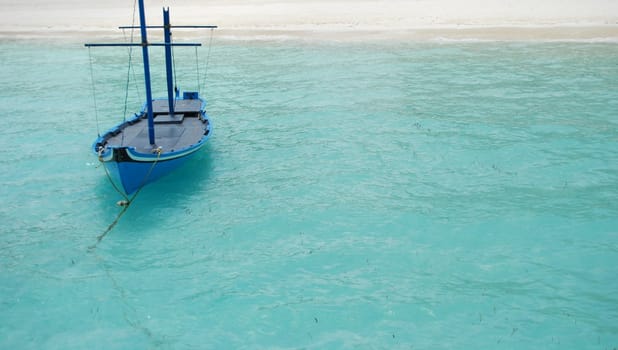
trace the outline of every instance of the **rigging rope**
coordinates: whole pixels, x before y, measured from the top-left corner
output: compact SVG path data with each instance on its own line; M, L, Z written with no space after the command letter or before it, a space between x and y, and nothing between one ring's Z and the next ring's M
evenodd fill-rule
M171 46L172 62L173 67L174 85L175 90L176 90L178 86L177 83L176 64L175 55L174 53L175 51L173 46ZM172 43L172 40L170 35L170 43Z
M132 45L134 42L134 37L136 26L135 27L136 15L136 2L134 2L132 21L131 30L129 40L127 40L126 29L122 28L124 40L125 42L129 41ZM133 81L135 85L135 89L137 94L138 100L141 100L140 91L139 92L138 81L135 71L134 67L132 64L132 57L131 52L132 48L130 45L129 58L129 64L131 67L133 77Z
M89 60L90 66L90 71L92 88L94 105L95 119L98 137L100 137L100 130L99 125L97 108L96 93L95 82L94 77L92 60L91 49L92 48L88 47Z
M132 61L132 56L133 46L129 46L128 50L129 60L128 58L127 76L125 90L125 97L123 115L123 121L126 121L127 110L128 106L128 100L131 72L133 73L134 81L136 85L136 90L139 96L139 91L137 88L137 80L135 77L135 72L133 68ZM133 44L134 34L135 21L136 7L136 0L134 3L133 10L131 30L130 39L130 43ZM121 145L124 145L124 141L125 133L122 133L121 141ZM125 30L123 28L123 36L125 36L125 42L126 40Z
M126 117L128 105L129 86L130 82L130 75L132 64L131 66L132 48L131 46L129 49L129 64L127 72L127 76L125 88L125 97L124 104L123 117L123 121L126 122ZM125 133L122 133L122 141L121 145L124 145L124 137Z
M132 56L130 53L129 58L129 64L133 78L133 81L137 98L140 102L142 100L138 84L138 80L136 75L134 66L132 63ZM131 28L131 35L129 40L131 44L132 43L134 42L134 30L135 29ZM125 29L122 29L123 33L124 41L127 42L127 38ZM134 26L134 22L135 20L134 18L132 26Z
M170 49L172 56L173 73L174 81L174 92L176 93L178 90L177 78L176 69L176 62L174 52L175 52L174 47L175 46L171 46ZM170 45L172 42L172 37L171 28L170 31ZM175 109L177 100L178 99L174 98L174 111Z
M198 53L198 49L196 45L195 50L196 69L197 86L198 92L199 93L201 94L200 81L199 62Z
M198 86L198 89L201 93L201 86L206 86L205 85L206 83L208 67L211 53L212 44L214 29L211 29L210 32L209 47L207 55L204 73L204 77L202 85L200 86ZM198 83L199 85L199 80Z

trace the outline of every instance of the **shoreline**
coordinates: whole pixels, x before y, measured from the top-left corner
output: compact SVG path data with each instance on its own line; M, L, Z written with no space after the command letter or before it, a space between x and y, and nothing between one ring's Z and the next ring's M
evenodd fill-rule
M223 29L216 34L217 38L230 40L245 41L249 40L264 41L284 41L289 40L349 42L444 42L448 41L529 42L597 42L618 43L618 25L603 26L491 26L473 25L475 26L423 26L408 28L304 28L283 30L279 29L261 29L251 30L235 29L229 30Z
M272 27L268 28L219 28L214 30L214 39L225 41L314 41L337 42L442 42L455 41L538 42L580 42L603 43L618 43L618 25L528 25L524 26L512 25L489 26L485 25L446 25L444 26L423 26L403 28L359 28L343 26L302 26L287 28ZM79 42L90 41L107 41L122 42L127 34L113 27L111 28L36 28L4 30L0 27L0 41L15 41L19 40ZM192 40L209 36L211 32L188 31L182 34L183 39ZM149 35L154 40L160 40L159 35Z
M220 25L215 36L225 40L273 40L380 41L384 40L415 41L465 40L470 41L565 41L618 42L618 0L516 0L413 0L229 0L224 3L216 3L210 0L185 0L177 5L170 0L146 0L147 24L160 23L162 6L172 7L172 24L209 24ZM133 0L108 0L102 3L86 4L79 0L32 0L27 3L17 0L8 0L0 14L0 40L42 39L79 41L122 40L124 34L116 27L133 23ZM198 33L187 32L187 37L195 37Z

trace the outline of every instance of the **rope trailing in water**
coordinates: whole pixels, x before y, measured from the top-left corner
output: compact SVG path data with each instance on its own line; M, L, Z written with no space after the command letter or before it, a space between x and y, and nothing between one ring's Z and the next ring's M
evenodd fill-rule
M143 325L139 320L136 309L129 302L127 298L128 292L111 273L111 268L106 263L104 259L95 250L93 253L95 257L101 265L106 275L112 284L112 288L117 291L119 299L123 306L123 316L125 321L133 328L144 333L152 341L161 342L161 340L155 338L155 336L150 329Z
M104 165L105 172L108 179L116 191L123 196L124 200L118 202L119 205L123 207L123 208L118 214L114 221L108 226L106 230L97 237L97 241L92 245L88 247L91 250L95 249L97 246L105 237L116 225L124 214L128 209L130 205L134 200L140 192L146 183L146 182L160 158L162 152L162 148L158 147L155 151L157 153L157 157L147 173L140 184L137 190L130 198L121 191L112 179L110 173ZM103 162L100 156L99 161Z
M93 253L101 264L114 289L118 292L121 301L123 305L123 315L126 322L135 329L144 333L152 341L157 345L161 344L162 340L156 339L151 330L140 322L135 308L129 302L126 297L127 293L126 291L112 274L110 268L105 263L104 259L99 255L95 249L99 242L111 231L128 208L130 203L135 199L138 193L144 185L157 162L163 149L157 147L157 157L134 195L129 199L116 185L112 180L110 175L101 158L101 154L99 154L100 165L103 165L107 176L115 190L123 196L126 200L118 202L124 203L123 209L117 216L113 223L108 226L107 230L97 237L97 242L89 247L89 251ZM132 71L137 93L139 100L139 90L137 87L137 80L135 77L135 71L132 64L132 49L130 46L129 55L129 71ZM91 77L93 87L93 93L95 104L95 118L96 116L96 98L93 69L92 68L92 58L90 54L90 46L89 49ZM128 72L125 102L125 111L123 115L126 121L127 102L129 79L129 74ZM134 0L133 23L134 28L137 0ZM133 28L131 31L131 43L133 43ZM98 119L97 119L97 130L100 138Z

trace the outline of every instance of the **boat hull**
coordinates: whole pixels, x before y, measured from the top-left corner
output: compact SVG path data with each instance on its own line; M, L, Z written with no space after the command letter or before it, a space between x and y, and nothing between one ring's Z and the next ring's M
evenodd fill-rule
M131 156L130 150L126 148L116 148L112 149L113 156L107 160L101 159L109 174L119 189L121 189L125 194L130 195L134 193L142 187L159 179L174 171L195 155L199 149L203 146L202 142L189 152L185 152L174 156L164 156L155 154L151 157L140 156L140 160L134 160Z

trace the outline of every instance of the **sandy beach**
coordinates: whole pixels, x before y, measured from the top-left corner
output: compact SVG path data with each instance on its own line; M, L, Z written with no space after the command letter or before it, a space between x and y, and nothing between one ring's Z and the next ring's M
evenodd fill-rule
M414 0L410 1L398 0L387 1L369 0L314 0L310 1L290 0L267 1L247 0L235 0L222 2L189 0L180 2L156 0L146 0L149 23L161 23L160 7L171 6L174 24L217 24L220 28L217 36L233 39L268 39L309 38L343 40L390 39L415 40L537 40L618 41L618 1L608 0L465 0ZM119 31L113 31L117 26L132 24L133 2L128 0L110 0L98 3L86 3L75 0L36 0L28 2L8 0L0 13L0 38L77 38L122 35Z

